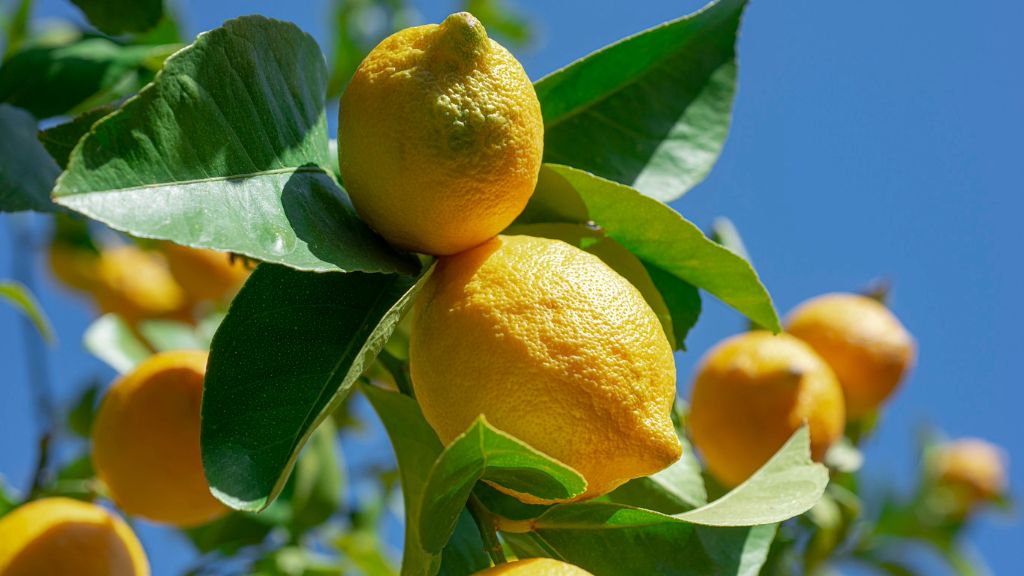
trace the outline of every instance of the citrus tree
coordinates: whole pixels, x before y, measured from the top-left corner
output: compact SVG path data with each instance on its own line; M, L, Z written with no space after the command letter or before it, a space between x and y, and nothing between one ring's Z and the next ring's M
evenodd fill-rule
M122 374L113 384L89 386L44 433L34 484L24 492L6 489L0 502L0 574L147 574L146 554L121 515L167 526L190 541L201 558L190 573L327 574L814 574L842 561L860 561L890 575L916 573L899 551L909 541L932 544L962 574L975 570L957 535L983 504L1005 501L1004 456L984 441L927 442L919 488L880 502L861 501L859 446L915 360L914 338L876 296L838 293L807 301L782 323L734 228L721 220L710 237L666 204L696 186L710 171L724 144L737 83L736 40L746 0L717 0L698 12L623 39L532 83L504 45L528 38L529 26L499 3L477 0L438 23L413 27L408 6L398 0L338 3L330 69L317 42L293 24L258 16L236 18L186 44L160 1L75 0L96 30L30 33L30 1L7 14L5 59L0 70L0 211L51 214L47 259L56 279L87 297L101 315L83 337L87 348ZM748 317L752 330L721 343L702 359L689 403L677 397L675 353L682 350L708 296ZM336 436L376 418L390 440L397 466L380 470L343 465ZM10 282L1 293L48 334L48 323L25 286ZM382 526L398 493L405 534L400 555L392 554ZM78 458L51 458L51 443L88 439ZM340 97L338 137L328 131L327 102ZM367 10L384 16L385 30L360 30ZM348 475L376 488L343 498Z

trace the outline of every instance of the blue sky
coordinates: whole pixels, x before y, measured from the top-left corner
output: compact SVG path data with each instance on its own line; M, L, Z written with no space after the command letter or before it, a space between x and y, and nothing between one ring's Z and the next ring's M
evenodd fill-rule
M1018 252L1024 245L1021 137L1024 132L1024 74L1019 73L1024 40L1017 27L1024 18L1024 3L1002 0L969 10L964 2L922 0L841 2L753 0L744 22L740 42L740 84L731 133L720 161L707 180L672 206L705 229L716 216L729 216L742 232L755 264L782 313L810 296L830 291L856 290L880 276L894 282L893 308L916 337L920 348L918 367L891 404L881 430L868 447L867 477L910 484L916 431L931 424L954 436L975 435L1000 443L1018 463L1024 456L1019 412L1024 396L1018 363L1024 277ZM518 0L513 4L538 24L537 45L517 53L534 79L621 37L697 9L700 1L583 1ZM0 351L4 400L0 405L0 473L16 486L26 486L34 458L34 430L18 322L13 311L0 306ZM91 315L85 305L45 280L45 266L37 259L41 301L55 323L61 344L50 357L54 381L65 398L89 376L112 377L78 342ZM327 46L327 1L191 0L179 3L190 33L215 27L229 17L256 12L296 22ZM996 574L1016 569L1024 528L1017 522L991 516L983 518L970 534ZM685 396L697 357L718 340L743 328L740 316L707 298L704 315L689 341L690 352L679 356L680 390ZM141 531L158 576L175 573L187 548L152 528ZM12 218L0 217L0 279L11 275ZM438 21L455 8L454 1L416 2L425 21ZM79 18L64 0L40 0L37 15ZM1012 478L1015 493L1022 494L1020 478ZM38 230L42 220L30 217L28 224Z

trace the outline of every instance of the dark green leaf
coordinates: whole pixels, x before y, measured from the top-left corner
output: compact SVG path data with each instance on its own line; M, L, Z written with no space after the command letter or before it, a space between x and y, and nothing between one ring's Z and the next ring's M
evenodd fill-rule
M685 350L685 340L691 329L697 324L702 308L702 301L698 290L691 284L655 265L645 264L646 269L651 280L661 295L669 312L676 350Z
M715 528L695 526L658 513L609 503L590 502L556 507L531 523L532 532L524 533L505 533L506 540L521 556L546 556L559 558L588 570L597 576L630 576L638 574L655 574L668 576L741 575L755 576L764 562L775 530L775 525L753 527Z
M82 438L90 438L95 417L98 410L101 387L100 383L92 383L78 397L73 404L67 415L67 427L70 432Z
M52 344L55 340L50 322L36 299L24 285L11 281L2 281L0 285L0 300L5 300L25 315L31 321L45 341Z
M167 53L168 48L161 46L123 46L105 38L88 37L66 45L32 47L15 54L0 67L0 100L27 110L39 119L66 114L73 114L111 102L138 91L152 75L141 68L151 58Z
M93 25L107 34L117 35L132 32L143 32L152 28L159 22L163 13L163 0L70 0L79 7Z
M437 576L462 576L466 574L474 574L489 567L491 563L489 557L484 553L485 547L476 524L469 512L464 508L460 513L455 529L451 536L442 553L441 565Z
M519 493L528 494L544 500L565 500L582 494L586 488L586 482L577 472L537 451L526 444L493 427L481 416L468 430L450 443L432 468L424 490L419 532L423 549L433 553L440 552L447 542L476 482L483 479Z
M306 532L322 524L336 512L340 506L343 487L342 463L339 461L336 429L332 420L328 417L321 424L305 448L296 465L294 480L290 501L292 509L290 529L294 539Z
M0 213L33 210L43 212L52 211L56 208L50 200L50 192L60 172L57 166L37 139L36 123L32 116L24 111L6 104L0 104Z
M114 111L116 107L112 105L107 105L95 108L82 114L70 121L42 131L37 135L40 141L61 169L65 169L70 155L74 148L83 136L88 133L92 125L101 118Z
M91 353L121 374L127 373L139 363L149 357L151 353L147 347L135 336L132 330L119 316L112 314L106 314L93 322L86 330L83 336L83 345Z
M545 122L545 161L571 165L636 188L648 196L666 201L679 197L703 179L717 160L728 131L736 84L735 40L746 0L718 0L696 14L655 27L600 50L536 82Z
M387 272L414 270L411 260L396 253L356 217L345 195L326 171L330 165L324 102L326 71L317 42L292 24L255 16L231 20L222 27L200 35L192 45L169 58L157 78L119 110L96 123L71 154L67 169L53 191L57 202L137 237L168 239L184 245L221 250L300 269Z
M413 277L362 273L309 273L264 263L256 269L235 299L214 338L204 387L201 440L205 473L214 495L234 508L255 511L264 508L277 496L287 479L300 449L317 427L336 408L388 338L418 288Z
M183 530L184 534L199 553L204 554L216 551L228 555L233 554L243 547L258 544L266 539L275 526L274 518L267 515L268 511L259 515L247 512L232 512L212 522L202 526Z
M18 503L13 491L8 487L3 478L0 478L0 518L17 507Z
M655 269L708 292L770 330L779 331L779 321L770 297L753 269L747 261L705 237L701 231L665 204L644 196L631 188L570 167L544 164L538 185L536 205L528 210L529 219L565 219L581 217L576 200L564 198L575 194L586 210L583 222L592 222L640 259L650 272ZM679 304L681 329L687 325L693 313L691 296L683 295ZM663 294L686 289L668 283L658 274Z

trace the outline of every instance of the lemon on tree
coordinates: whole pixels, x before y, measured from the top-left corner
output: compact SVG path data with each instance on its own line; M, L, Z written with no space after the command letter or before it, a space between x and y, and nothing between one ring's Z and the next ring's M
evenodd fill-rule
M117 516L97 505L61 497L53 497L33 501L23 505L0 518L0 576L149 576L149 565L142 547L132 530Z
M590 572L571 564L548 558L534 558L504 563L476 573L476 576L592 576Z
M849 420L856 420L876 410L896 389L914 362L915 344L910 334L892 312L876 300L861 295L837 293L816 297L798 306L787 318L786 331L808 343L834 370L843 389Z
M657 472L679 458L681 447L669 416L675 396L675 369L671 348L657 317L635 287L594 256L561 241L523 236L500 236L467 252L439 259L435 271L416 301L410 343L410 364L414 390L426 419L446 445L463 432L482 414L495 426L578 471L588 483L584 499L599 496L631 479ZM521 500L536 501L530 496L519 494Z
M712 348L701 360L693 386L689 424L693 441L713 475L725 485L734 486L743 482L768 460L805 421L809 427L812 456L819 461L831 445L842 435L845 422L842 392L833 371L807 344L789 335L755 331L729 338Z
M198 525L216 518L228 510L210 494L203 470L200 452L200 406L207 353L200 351L175 351L153 355L114 384L106 394L96 418L93 430L93 462L98 476L106 486L112 499L125 513L157 522L183 527Z
M160 250L166 259L171 274L182 288L190 302L213 301L222 301L232 296L237 292L248 277L250 272L241 258L233 259L230 254L209 250L188 247L169 242L161 243Z
M537 94L521 65L505 48L489 38L480 22L469 13L452 14L440 24L407 28L385 39L371 51L358 68L342 96L339 114L339 162L344 184L360 217L392 244L408 250L437 255L454 254L484 242L506 228L524 208L536 184L543 152L543 122Z
M938 445L931 450L926 465L928 474L938 497L939 504L947 512L955 516L963 516L975 510L983 503L993 501L1005 494L1007 487L1006 456L1000 448L984 440L973 438L965 438Z

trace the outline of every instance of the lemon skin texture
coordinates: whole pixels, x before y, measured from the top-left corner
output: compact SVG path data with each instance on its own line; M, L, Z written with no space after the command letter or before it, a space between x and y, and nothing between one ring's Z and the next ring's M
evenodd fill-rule
M494 426L581 473L588 485L581 499L597 497L631 479L655 473L680 458L681 447L669 416L675 396L675 370L671 347L656 316L636 288L594 256L561 241L521 236L500 236L470 251L441 259L415 304L410 344L410 365L415 393L425 417L445 444L449 444L482 414ZM495 487L524 501L539 502L535 497Z
M981 504L995 500L1005 494L1008 485L1006 455L1000 448L984 440L973 438L965 438L943 444L935 448L929 463L930 472L936 483L945 493L945 503L956 516L963 516L978 508Z
M53 497L33 501L21 506L0 519L0 576L148 576L150 572L148 562L142 547L134 533L121 519L97 505L61 497Z
M576 566L552 559L546 558L533 558L535 559L518 560L498 565L476 573L476 576L592 576L591 573Z
M724 340L706 354L699 365L693 387L689 423L692 439L713 475L724 484L731 487L740 484L761 467L806 421L809 427L812 457L819 461L831 445L842 436L845 423L842 391L832 370L808 345L792 336L758 331L743 334Z
M167 242L161 245L161 251L166 258L171 275L182 288L189 302L201 302L206 301L219 302L234 296L248 277L251 271L245 266L243 258L232 261L230 254L209 250L191 248Z
M203 470L200 451L200 406L207 353L199 351L177 351L157 354L144 361L131 372L113 384L103 400L93 427L93 462L98 476L107 487L111 498L127 514L170 525L184 527L199 525L221 516L228 510L210 494Z
M474 16L464 12L451 15L439 25L428 25L402 30L380 42L361 63L341 98L339 117L339 163L344 184L359 215L389 242L402 249L436 255L449 255L471 248L495 236L519 215L535 188L543 153L543 119L534 88L521 65L505 48L487 37L485 29Z
M839 379L845 395L848 418L852 421L874 412L891 396L914 363L916 347L913 338L892 312L876 300L861 295L836 293L824 295L810 300L797 307L786 320L786 331L808 343L823 358L829 363Z

